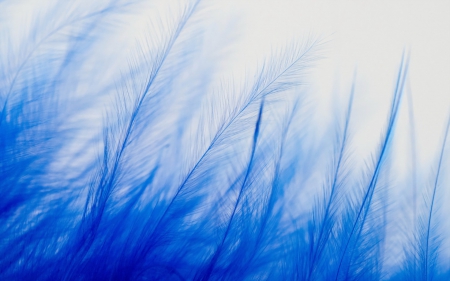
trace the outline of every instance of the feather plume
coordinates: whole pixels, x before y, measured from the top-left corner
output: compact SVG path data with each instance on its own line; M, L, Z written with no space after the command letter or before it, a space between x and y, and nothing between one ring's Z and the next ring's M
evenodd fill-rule
M1 27L0 66L0 272L1 280L404 280L446 280L448 267L443 258L445 235L440 226L441 198L445 184L446 144L450 121L447 125L437 161L433 183L423 189L424 205L417 204L418 164L413 162L411 179L398 183L406 187L412 181L411 196L414 200L414 233L402 234L403 260L396 265L389 264L386 239L394 233L388 222L402 222L401 216L391 213L391 172L395 164L397 133L401 124L402 102L408 76L409 56L404 52L395 82L385 126L369 160L355 153L359 102L364 96L364 87L359 87L359 72L355 72L346 106L333 105L334 120L328 125L315 118L313 72L327 53L326 37L309 34L292 40L255 61L242 73L225 74L227 46L211 51L204 42L211 38L206 14L212 12L209 2L197 0L159 2L104 0L91 4L83 0L72 3L48 0L42 7L30 5L29 17L14 34L9 27L14 25L14 13L21 5L0 0L0 21L8 27ZM142 30L130 25L134 16L137 23L142 18ZM317 127L327 126L322 138ZM414 125L412 107L409 112L412 129ZM411 142L415 162L416 143ZM107 49L113 41L118 47Z

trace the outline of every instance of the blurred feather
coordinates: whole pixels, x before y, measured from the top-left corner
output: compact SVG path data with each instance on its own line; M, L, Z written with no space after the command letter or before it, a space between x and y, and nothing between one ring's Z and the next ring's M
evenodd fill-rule
M444 237L439 232L439 196L445 160L445 146L449 125L440 152L434 185L426 191L425 210L418 211L419 223L410 245L406 243L404 264L397 268L385 266L386 236L390 235L387 221L400 219L389 211L389 179L401 102L408 70L408 56L404 54L398 74L385 128L375 151L362 168L356 164L352 139L355 134L355 99L365 94L357 86L356 74L352 82L348 103L344 110L333 104L334 119L321 141L317 140L314 118L306 111L311 72L322 57L324 40L314 36L298 39L259 60L257 67L238 77L223 78L219 71L220 49L214 57L203 46L206 25L203 21L209 5L199 0L144 3L140 1L104 0L95 3L48 1L19 28L17 37L2 27L2 45L0 49L0 184L0 276L2 280L382 280L434 280L446 276L439 254ZM116 33L135 29L122 26L141 9L154 14L143 23L145 36L129 43ZM126 50L105 51L109 41L122 42ZM14 10L21 5L0 1L5 9ZM0 13L0 21L8 22L8 15ZM322 176L319 186L313 178ZM165 8L171 17L160 14Z

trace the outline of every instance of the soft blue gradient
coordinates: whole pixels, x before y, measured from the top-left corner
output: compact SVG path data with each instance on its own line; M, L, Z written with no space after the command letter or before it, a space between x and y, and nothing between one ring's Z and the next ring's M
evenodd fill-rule
M331 106L325 110L317 90L319 67L331 52L328 35L316 31L298 35L281 44L277 41L270 53L245 62L239 72L231 55L248 46L238 44L240 35L232 26L245 21L229 18L230 30L224 46L210 41L215 6L205 0L153 2L110 0L91 4L87 1L48 1L42 6L23 2L0 1L1 41L0 59L0 280L442 280L450 280L448 237L445 227L448 183L448 135L450 119L435 121L440 130L437 147L426 147L433 154L432 163L417 163L416 122L409 74L415 50L405 47L393 63L397 67L378 70L393 73L388 92L379 94L383 101L366 110L363 100L372 100L362 79L367 74L355 67L350 84L345 81L328 95ZM135 34L124 34L123 26L133 31L141 20L147 24ZM382 126L365 118L372 113ZM358 137L361 131L367 134L367 142ZM407 146L408 161L400 157Z

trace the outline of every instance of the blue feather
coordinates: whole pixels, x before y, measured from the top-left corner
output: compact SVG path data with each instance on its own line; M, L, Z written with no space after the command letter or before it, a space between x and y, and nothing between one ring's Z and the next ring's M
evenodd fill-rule
M95 4L51 2L31 19L34 25L21 27L23 38L15 38L10 30L3 35L7 44L0 46L0 181L0 279L7 280L428 280L446 279L448 269L440 254L445 237L439 227L439 197L444 185L445 149L450 122L446 127L433 184L425 192L425 210L418 209L414 235L403 235L404 259L397 267L386 263L386 239L391 234L387 221L402 220L389 210L389 172L395 160L395 144L410 58L404 53L397 75L386 124L378 145L364 167L355 165L351 138L356 134L357 100L365 95L354 76L347 105L343 111L335 105L336 120L331 123L322 141L317 140L315 127L323 125L308 112L308 97L314 94L310 74L323 56L325 42L317 35L299 39L272 53L244 75L225 79L219 70L222 66L202 45L206 28L202 23L209 4L199 0L150 4L150 9L157 14L162 9L170 10L171 18L156 14L146 29L147 38L138 42L124 42L128 49L123 52L102 53L109 40L122 41L116 34L124 23L146 6L140 1L107 0ZM416 185L417 164L413 162L412 181ZM4 8L15 9L9 1L0 1ZM416 187L410 190L415 201ZM2 21L9 18L0 13Z

